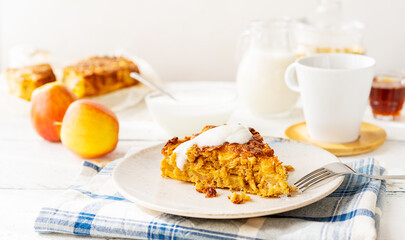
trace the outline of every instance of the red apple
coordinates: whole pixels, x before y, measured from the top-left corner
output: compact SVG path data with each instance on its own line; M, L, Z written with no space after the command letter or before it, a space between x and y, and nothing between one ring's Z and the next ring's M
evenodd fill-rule
M36 131L40 136L46 140L53 142L58 142L61 140L60 137L61 123L66 111L71 103L77 99L73 92L72 92L62 84L58 82L53 82L44 85L34 90L31 99L31 121Z
M103 105L90 100L77 100L69 106L63 119L61 131L61 140L64 145L77 155L84 158L93 158L102 156L107 154L114 150L118 142L119 127L119 123L117 118L113 112Z

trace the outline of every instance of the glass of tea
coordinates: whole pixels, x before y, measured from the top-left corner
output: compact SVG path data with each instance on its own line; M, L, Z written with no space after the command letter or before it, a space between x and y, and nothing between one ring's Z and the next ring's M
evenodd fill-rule
M396 116L399 116L401 112L405 98L405 77L399 75L381 74L377 74L373 80L372 87L370 94L369 100L372 110L373 114L376 119L385 120L394 120Z

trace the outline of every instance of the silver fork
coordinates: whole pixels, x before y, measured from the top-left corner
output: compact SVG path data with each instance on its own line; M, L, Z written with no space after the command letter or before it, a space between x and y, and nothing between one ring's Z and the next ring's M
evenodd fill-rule
M350 174L354 174L360 176L381 180L392 179L405 179L405 175L390 175L378 176L362 174L357 172L347 165L343 163L339 162L335 162L326 165L322 167L311 172L300 179L296 182L294 184L299 190L303 192L314 185L332 177L336 177L345 175Z

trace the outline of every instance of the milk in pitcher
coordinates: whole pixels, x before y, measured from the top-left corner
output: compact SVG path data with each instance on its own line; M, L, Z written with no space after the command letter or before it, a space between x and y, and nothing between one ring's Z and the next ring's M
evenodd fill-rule
M287 67L296 60L296 56L291 47L289 35L289 21L286 19L274 19L266 21L255 21L250 23L248 31L243 36L243 42L245 47L239 65L237 73L237 88L239 97L243 105L256 115L267 117L287 115L293 108L297 101L299 94L289 89L285 83L284 78L284 73Z
M238 94L242 101L251 112L257 115L266 116L287 114L294 106L298 98L298 94L290 90L286 85L284 79L284 73L289 64L293 63L295 59L295 54L291 53L281 53L266 51L261 51L254 50L246 52L240 63L238 70L237 76Z

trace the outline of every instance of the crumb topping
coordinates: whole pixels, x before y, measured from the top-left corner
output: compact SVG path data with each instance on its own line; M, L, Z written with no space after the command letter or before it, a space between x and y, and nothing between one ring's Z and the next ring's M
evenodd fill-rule
M247 201L249 201L251 200L250 196L247 195L243 192L242 192L239 194L235 192L234 191L231 195L227 196L230 201L234 204L241 204Z
M123 69L128 70L131 72L139 72L138 66L131 61L123 57L95 56L84 60L80 61L74 65L65 68L65 72L68 69L72 69L78 74L82 74L86 76L101 74L109 74L117 72L123 70Z
M205 198L210 198L217 197L217 193L215 188L213 187L201 188L197 188L196 186L196 191L202 193L206 194L205 195Z

